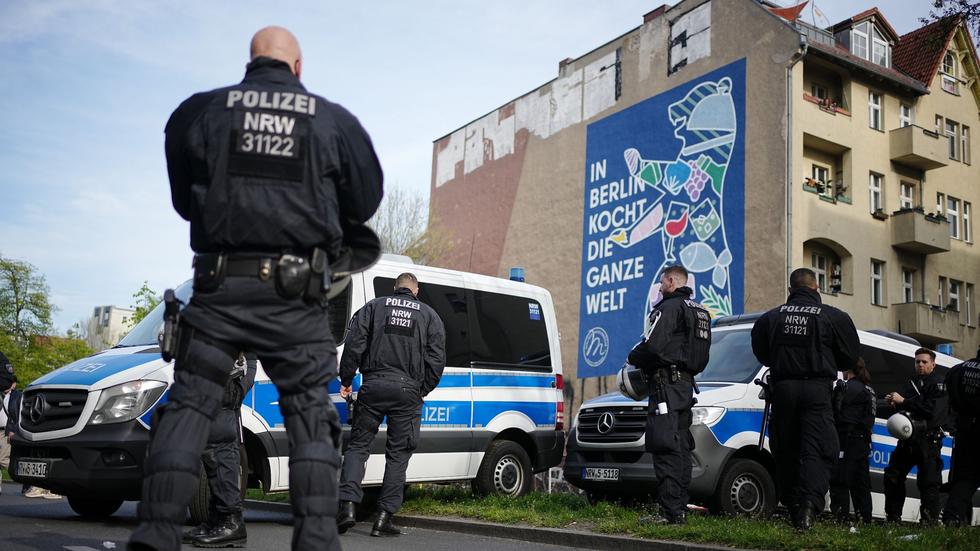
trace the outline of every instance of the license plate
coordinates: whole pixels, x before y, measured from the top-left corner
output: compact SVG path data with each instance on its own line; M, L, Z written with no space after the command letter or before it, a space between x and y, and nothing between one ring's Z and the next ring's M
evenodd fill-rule
M620 476L620 469L616 468L584 468L583 478L588 480L605 481L618 481Z
M17 472L18 476L37 478L44 478L48 476L49 463L41 461L19 461L17 467Z

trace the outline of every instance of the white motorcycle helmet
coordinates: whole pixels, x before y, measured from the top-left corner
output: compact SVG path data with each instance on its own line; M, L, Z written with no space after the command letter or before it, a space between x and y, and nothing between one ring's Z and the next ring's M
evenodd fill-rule
M649 386L645 376L641 370L632 364L625 363L617 375L617 383L621 393L625 396L637 401L645 399L649 396Z
M900 412L894 414L887 419L887 430L892 436L899 440L906 440L910 438L914 431L914 426L910 418L904 413Z

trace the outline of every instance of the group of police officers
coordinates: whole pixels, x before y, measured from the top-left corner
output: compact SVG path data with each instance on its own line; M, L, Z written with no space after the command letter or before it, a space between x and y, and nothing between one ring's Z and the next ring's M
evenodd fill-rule
M754 356L770 370L762 383L766 400L770 402L769 439L775 462L779 499L787 509L793 526L802 532L810 529L825 505L824 498L830 489L831 509L840 521L848 521L851 501L860 521L871 522L869 459L872 429L878 406L853 321L841 310L822 304L814 271L802 267L791 274L788 301L762 315L752 327L751 340ZM883 406L897 412L889 420L889 429L899 440L885 471L884 484L886 521L900 522L904 508L906 477L916 467L922 524L969 524L973 496L980 482L980 359L969 360L951 368L944 378L935 371L935 352L921 347L915 354L915 375L898 391L885 395ZM693 378L707 365L710 330L705 331L703 307L690 299L686 270L679 266L667 267L661 278L662 299L651 311L643 339L633 349L619 378L621 389L630 396L649 393L646 446L653 456L658 486L659 522L683 525L691 476L691 417ZM941 450L945 430L955 435L948 499L940 516ZM835 383L841 371L845 378Z
M422 399L439 383L445 359L445 332L439 317L418 299L418 279L408 272L397 278L393 296L374 299L352 318L340 370L342 396L349 397L355 372L364 374L338 492L340 423L326 386L338 373L335 342L328 329L327 300L349 284L349 275L366 268L378 258L378 238L364 226L381 202L383 174L369 137L354 116L340 106L307 91L301 83L302 55L294 35L280 27L266 27L254 35L243 82L191 96L175 110L165 128L165 148L174 209L190 223L190 240L194 255L194 295L181 313L164 355L175 359L174 386L154 420L137 526L127 549L179 549L182 539L203 546L242 546L246 541L238 483L239 428L236 413L254 377L256 357L277 388L289 443L289 483L294 519L292 549L340 549L338 535L355 525L365 461L382 419L387 417L387 463L374 536L399 534L391 516L400 508L408 460L418 444ZM857 368L859 344L854 324L844 312L822 304L813 272L802 268L792 273L789 300L758 319L752 332L752 351L770 369L771 437L780 496L797 528L809 529L822 506L839 453L855 460L833 478L860 490L862 455L866 471L870 436L864 399L868 378ZM654 455L662 522L685 523L691 472L691 412L697 387L694 377L706 367L710 345L710 316L692 297L684 267L672 266L661 274L662 299L652 310L643 340L628 355L650 386L647 445ZM940 405L944 384L933 372L935 353L924 349L915 357L919 377L886 401L923 426L897 447L885 476L888 518L900 518L907 472L916 465L925 522L937 521L941 438ZM949 497L943 516L947 523L967 522L972 495L980 483L980 364L973 359L951 370L945 383L957 428ZM215 503L207 523L183 535L179 529L197 484L202 455ZM835 421L833 382L841 370L865 386L839 389L839 417L850 419L840 436ZM855 499L855 509L867 520L871 502Z

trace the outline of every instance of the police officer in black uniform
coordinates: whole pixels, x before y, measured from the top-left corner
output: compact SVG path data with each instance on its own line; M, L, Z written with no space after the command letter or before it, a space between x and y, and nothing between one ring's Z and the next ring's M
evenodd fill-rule
M652 453L657 484L657 500L660 506L660 521L672 524L685 524L692 470L691 452L694 442L690 430L692 419L691 409L694 403L694 376L703 371L708 361L711 336L710 329L710 315L702 306L691 299L693 292L687 285L688 273L684 266L677 265L665 268L660 278L662 299L651 311L645 337L629 354L628 362L644 371L650 388L645 442L647 450Z
M351 386L357 370L363 377L356 404L349 445L344 456L340 492L340 509L337 525L342 534L355 524L355 505L364 498L361 486L371 445L383 419L387 416L386 463L381 494L378 503L378 516L371 532L371 536L393 536L401 533L391 520L402 504L407 465L419 442L423 398L439 384L445 364L445 329L442 321L432 308L418 300L418 280L414 274L404 272L396 279L393 296L375 298L359 310L350 322L341 364L341 396L346 398L352 394Z
M174 208L190 222L191 246L194 251L194 295L180 314L173 388L152 430L139 513L140 523L128 543L129 549L179 549L187 505L196 489L200 462L213 419L217 416L229 373L241 350L254 352L277 388L290 448L289 481L294 519L292 549L341 549L336 529L339 416L328 395L327 384L336 374L336 347L329 328L326 294L342 284L330 281L364 266L377 257L377 239L363 225L375 211L382 196L382 171L368 135L354 116L343 108L309 92L299 82L303 62L297 40L286 28L268 27L257 32L251 42L251 58L242 83L189 97L172 115L166 127L166 151ZM368 252L351 240L362 235Z
M241 457L241 407L243 399L253 385L257 368L256 357L251 353L242 356L236 364L226 385L221 408L212 425L207 446L202 459L211 495L208 518L206 522L184 533L183 542L205 547L239 547L247 544L247 534L242 514L242 504L240 483Z
M980 348L974 358L953 367L946 375L945 385L948 396L950 413L954 416L956 428L949 479L949 495L943 511L943 521L945 525L956 526L970 523L973 497L980 484Z
M947 419L948 405L943 377L935 372L935 352L925 348L916 350L915 361L916 376L908 381L900 391L889 393L885 398L888 405L908 415L914 427L912 436L906 440L900 440L891 455L884 476L884 485L886 519L890 522L900 522L906 498L906 478L913 466L918 468L916 481L920 496L920 522L927 525L934 524L939 520L941 475L943 468L941 454L943 433L942 426Z
M751 335L753 352L762 364L769 367L772 407L770 431L770 443L775 459L780 499L789 510L793 524L798 530L810 530L817 513L823 510L831 472L839 447L833 416L832 393L837 373L854 365L858 358L859 342L855 326L847 314L835 308L822 304L815 274L812 270L802 268L792 271L787 303L765 313L755 322Z
M840 449L830 482L831 510L840 523L850 522L850 506L852 501L855 511L862 522L869 523L872 519L872 502L870 482L869 460L876 409L876 396L870 384L870 375L863 358L859 358L855 366L843 372L844 378L835 385L833 398L835 419Z

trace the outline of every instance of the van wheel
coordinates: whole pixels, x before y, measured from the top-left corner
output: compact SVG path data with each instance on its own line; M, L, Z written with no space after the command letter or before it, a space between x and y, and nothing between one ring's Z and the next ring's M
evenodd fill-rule
M82 517L88 520L103 520L113 514L121 507L123 500L104 499L94 499L77 496L67 496L68 502L72 510Z
M189 523L196 526L207 521L210 509L210 502L212 498L210 489L208 483L206 473L202 462L197 491L189 506ZM240 470L239 483L240 497L244 499L247 487L248 479L248 457L244 444L240 448Z
M524 496L531 488L533 481L530 459L525 449L515 442L508 440L496 440L491 443L486 452L475 479L472 484L474 493L483 496L494 494L515 497Z
M744 516L762 518L768 518L776 507L776 488L772 477L766 468L756 461L748 459L735 459L724 471L713 499L712 509L717 513L732 516Z

